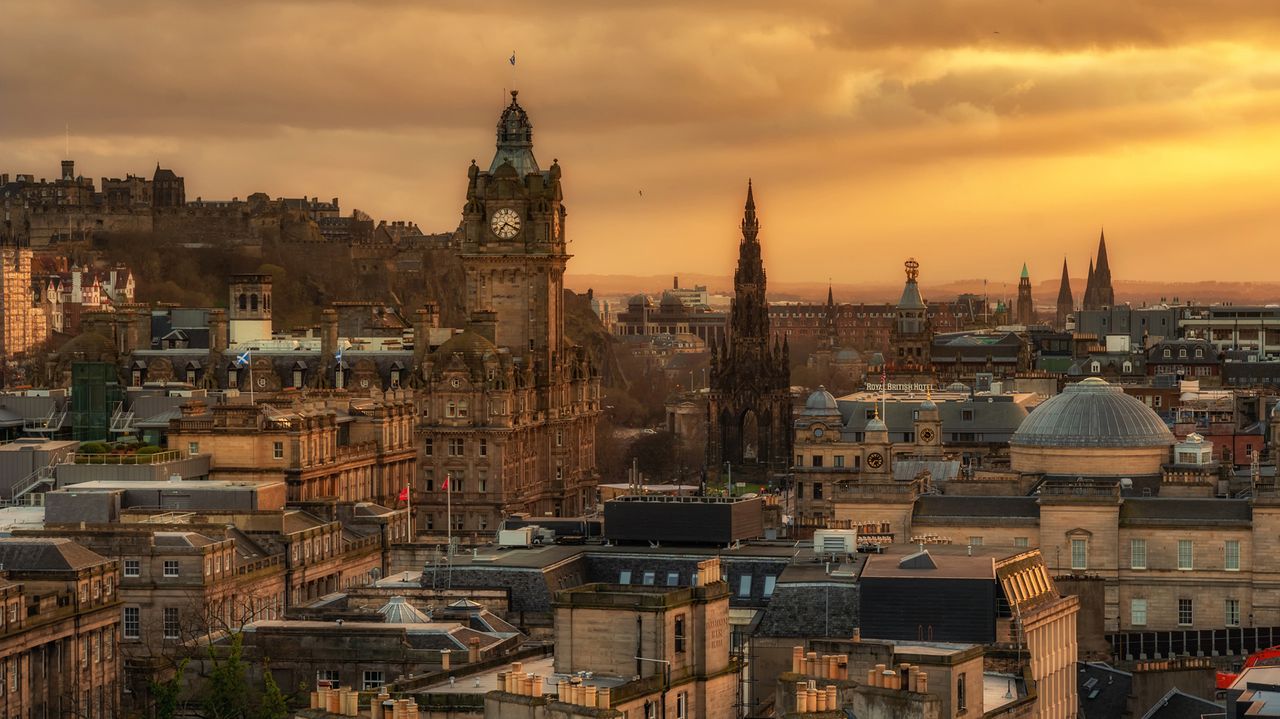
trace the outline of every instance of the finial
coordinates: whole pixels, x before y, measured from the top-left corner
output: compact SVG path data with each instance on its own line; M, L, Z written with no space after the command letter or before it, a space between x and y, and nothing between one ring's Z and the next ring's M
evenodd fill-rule
M510 92L513 103L515 102L518 94L518 90L512 90Z
M904 266L907 278L909 282L915 282L918 276L919 264L913 257L908 259L904 262Z
M932 382L926 384L926 400L931 402L931 392Z
M880 419L879 409L879 405L877 404L874 408L874 417L875 421Z

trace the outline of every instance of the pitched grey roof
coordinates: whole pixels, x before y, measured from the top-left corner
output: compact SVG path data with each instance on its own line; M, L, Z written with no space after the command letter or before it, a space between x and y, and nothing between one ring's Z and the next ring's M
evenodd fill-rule
M22 538L6 537L0 539L0 563L5 570L22 571L59 571L78 570L99 565L112 561L68 539L62 538Z
M1225 711L1224 707L1213 702L1187 694L1176 688L1172 688L1152 707L1143 715L1141 719L1199 719L1206 714L1224 715Z
M1098 719L1123 716L1127 708L1127 703L1133 679L1132 674L1115 669L1105 664L1077 662L1077 678L1078 700L1083 719Z
M1125 499L1120 509L1121 523L1157 520L1170 521L1215 522L1251 522L1251 506L1248 499L1195 498L1129 497Z
M1067 447L1099 447L1118 448L1170 446L1175 442L1172 434L1159 415L1136 398L1125 394L1122 389L1098 378L1090 378L1066 387L1063 393L1050 398L1032 411L1011 438L1010 443L1015 446L1060 448Z
M403 596L392 596L389 601L378 610L387 624L428 623L432 620L424 613L407 602Z

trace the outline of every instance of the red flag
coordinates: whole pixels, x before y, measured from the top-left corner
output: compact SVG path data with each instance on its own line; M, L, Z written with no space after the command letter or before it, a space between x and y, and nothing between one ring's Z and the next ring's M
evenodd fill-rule
M447 474L441 486L441 491L447 491L449 488L449 482L450 476Z
M409 498L409 487L406 485L399 494L398 501L403 502L407 502Z

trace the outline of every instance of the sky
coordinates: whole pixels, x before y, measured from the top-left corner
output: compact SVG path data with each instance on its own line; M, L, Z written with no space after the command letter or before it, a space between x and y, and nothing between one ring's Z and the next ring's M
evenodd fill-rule
M68 143L79 172L95 178L151 173L157 161L185 176L188 197L332 196L377 218L414 220L426 231L450 231L459 222L470 159L486 164L493 154L495 122L514 86L534 125L535 154L544 168L557 158L562 166L573 274L732 273L746 179L754 179L769 277L789 281L897 281L907 255L920 260L922 282L985 278L1015 281L1024 260L1036 280L1059 276L1064 256L1080 278L1104 226L1114 276L1136 280L1279 279L1280 4L1271 0L812 0L541 2L361 2L337 0L89 3L44 0L7 3L0 39L0 171L54 177Z

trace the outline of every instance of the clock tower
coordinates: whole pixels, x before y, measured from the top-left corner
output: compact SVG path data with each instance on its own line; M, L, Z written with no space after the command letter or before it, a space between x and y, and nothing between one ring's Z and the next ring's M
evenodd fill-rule
M511 101L498 120L496 151L487 171L472 162L468 172L469 179L461 227L461 253L466 279L465 297L468 316L480 310L496 313L496 346L508 348L517 356L529 353L545 369L564 353L563 277L570 255L566 252L560 166L554 161L546 171L541 169L533 153L532 126L525 110L517 102L517 91L511 91Z

